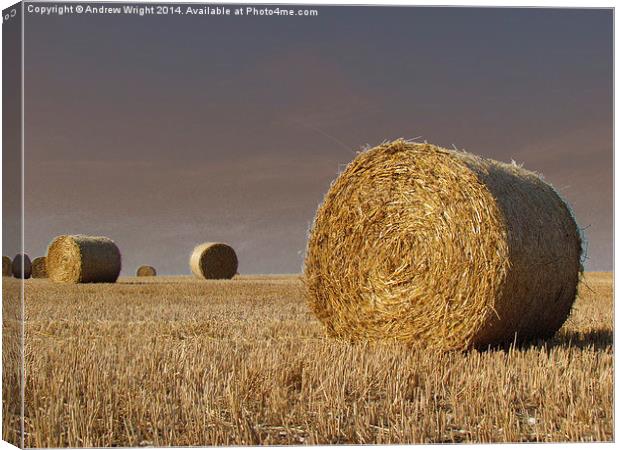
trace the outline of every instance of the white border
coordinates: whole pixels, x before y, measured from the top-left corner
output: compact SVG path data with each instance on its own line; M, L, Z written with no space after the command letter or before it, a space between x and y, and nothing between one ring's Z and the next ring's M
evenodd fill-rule
M616 1L578 1L574 0L554 1L545 0L541 1L490 1L478 0L460 1L456 0L436 1L423 1L397 0L385 1L341 0L337 1L321 0L306 1L298 0L243 1L239 0L231 0L219 2L191 1L167 1L145 0L133 2L129 1L115 1L83 2L76 1L28 1L24 3L125 3L182 4L193 3L218 5L229 4L243 4L306 5L327 6L331 5L386 6L434 6L449 7L453 6L488 7L507 7L600 8L615 8ZM620 226L618 219L618 199L615 180L615 175L620 168L620 162L615 158L616 138L615 130L619 122L616 114L615 89L616 80L615 63L617 59L619 43L615 30L615 10L614 13L614 124L614 251L613 268L617 267L615 238L618 234ZM505 449L516 447L521 448L527 448L537 444L468 444L468 448ZM543 444L549 446L560 446L569 445L575 449L586 448L594 445L598 448L610 448L614 443L591 444L579 443L560 443L558 444ZM618 371L614 371L614 432L617 431L617 408L618 402L616 387L618 383ZM398 448L431 448L431 445L393 445L387 446L379 445L371 447L388 450ZM22 225L24 222L24 166L23 161L24 127L22 127ZM350 446L314 446L313 448L330 450L337 448L343 449ZM24 78L23 71L24 55L22 46L22 106L24 101ZM1 10L16 3L15 1L0 0ZM614 305L614 344L616 334L615 325L618 321L618 310ZM3 441L0 441L0 450L16 448ZM25 384L22 382L22 428L23 426L23 404ZM24 349L24 325L22 321L22 358ZM24 33L24 17L22 13L22 42ZM24 229L23 224L20 237L24 243ZM617 293L614 274L614 301ZM24 317L24 303L22 297L22 317ZM0 169L0 199L2 191ZM2 45L2 38L0 32L0 50ZM24 119L24 111L22 107L22 124ZM246 447L226 447L246 449ZM0 247L2 242L2 238L0 233ZM0 111L0 122L3 117ZM2 67L0 57L0 73ZM196 448L210 448L208 447L192 447Z

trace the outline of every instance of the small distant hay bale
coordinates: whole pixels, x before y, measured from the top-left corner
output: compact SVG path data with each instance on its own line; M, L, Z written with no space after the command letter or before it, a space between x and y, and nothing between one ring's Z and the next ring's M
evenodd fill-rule
M237 271L238 265L238 260L235 252L229 245L222 243L215 243L209 242L196 246L190 258L190 267L194 275L200 278L209 279L232 279Z
M332 184L317 212L309 237L304 270L309 306L332 336L348 340L396 340L442 350L464 349L551 337L564 323L574 302L581 269L581 239L577 224L569 208L552 187L535 174L520 167L430 145L397 140L360 153Z
M139 277L143 277L156 276L156 270L154 267L146 265L141 265L137 270L136 275Z
M8 277L12 275L12 263L11 259L7 256L3 256L2 259L2 265L3 263L2 270L2 276L4 277Z
M48 278L46 266L46 256L41 256L43 257L38 257L32 260L32 278Z
M116 281L121 271L121 253L116 244L110 238L79 235L63 235L55 238L48 247L46 263L48 275L51 280L58 283L112 283Z
M12 262L12 275L16 278L30 279L32 272L32 264L30 258L25 254L16 254Z

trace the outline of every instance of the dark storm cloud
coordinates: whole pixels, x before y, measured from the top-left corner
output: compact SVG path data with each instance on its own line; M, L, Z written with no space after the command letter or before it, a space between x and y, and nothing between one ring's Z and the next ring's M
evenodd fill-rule
M544 174L573 205L578 221L588 227L590 269L611 269L612 128L612 15L604 10L475 9L322 7L318 18L67 16L26 18L26 248L31 254L41 254L52 235L69 232L106 234L118 241L124 252L124 273L131 273L139 263L154 264L163 273L186 273L188 253L196 242L215 239L229 241L239 252L242 272L295 272L300 269L307 230L316 208L341 164L347 163L361 146L390 138L422 136L430 142L462 148L504 161L514 160Z

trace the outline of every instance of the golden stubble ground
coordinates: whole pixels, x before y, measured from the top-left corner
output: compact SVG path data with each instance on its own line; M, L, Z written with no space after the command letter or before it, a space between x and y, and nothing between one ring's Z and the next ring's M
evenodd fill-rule
M347 344L327 338L305 304L302 285L297 276L243 276L231 281L205 281L187 277L121 278L116 285L56 285L46 280L26 280L25 442L26 447L271 444L554 441L608 441L613 439L613 311L611 274L588 273L570 319L554 339L525 347L484 351L440 353L394 344ZM4 396L4 438L16 442L19 408ZM5 294L18 281L4 278ZM15 378L5 376L5 393L13 392L7 384ZM10 314L5 314L5 331L10 329Z

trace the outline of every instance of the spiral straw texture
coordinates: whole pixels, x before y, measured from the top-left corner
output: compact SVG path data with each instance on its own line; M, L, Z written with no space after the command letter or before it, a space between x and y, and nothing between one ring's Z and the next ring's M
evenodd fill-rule
M12 275L12 263L11 259L7 256L3 256L2 259L2 276L7 277Z
M146 265L141 265L137 270L136 275L139 277L143 277L156 276L156 270L154 267Z
M32 260L32 278L48 278L46 266L46 257L37 257Z
M199 278L212 279L232 279L237 271L238 265L238 260L235 252L229 245L222 243L215 243L209 242L196 246L190 258L190 267L193 274Z
M578 228L569 209L554 190L533 172L463 152L449 150L430 145L397 140L360 153L332 184L317 212L309 237L304 270L309 306L333 336L345 339L392 339L440 349L463 349L552 336L566 320L575 299L580 272L581 241Z
M63 235L55 238L48 247L46 263L49 278L54 282L63 283L82 283L105 282L112 283L116 281L120 273L121 267L121 254L115 243L107 237L97 237L81 235Z

